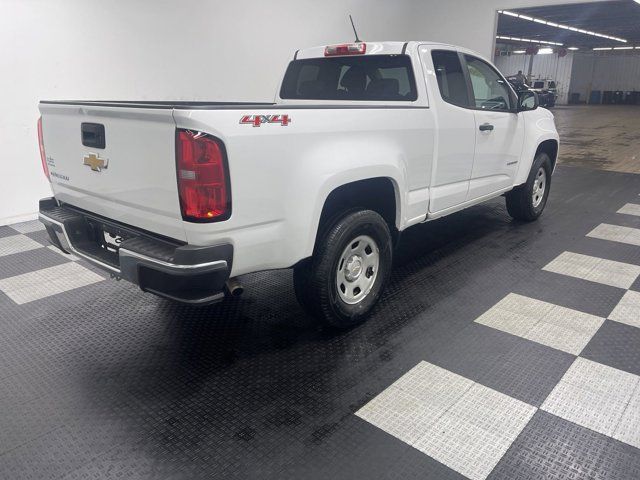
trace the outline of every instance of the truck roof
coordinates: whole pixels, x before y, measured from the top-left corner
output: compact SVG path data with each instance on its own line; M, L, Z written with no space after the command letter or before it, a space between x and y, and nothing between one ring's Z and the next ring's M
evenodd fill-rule
M367 46L365 55L378 55L382 54L386 55L403 54L409 46L416 45L427 45L447 47L477 55L478 54L462 47L444 43L431 41L420 41L413 40L409 41L361 41ZM310 47L298 50L293 59L321 58L325 56L325 48L330 45L341 45L339 44L327 44L318 46ZM346 42L343 44L352 44L355 42Z

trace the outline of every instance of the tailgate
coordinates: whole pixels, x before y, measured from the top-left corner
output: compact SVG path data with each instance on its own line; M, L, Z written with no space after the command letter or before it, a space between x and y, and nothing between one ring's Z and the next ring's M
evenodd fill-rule
M54 195L58 200L113 220L182 241L186 240L183 227L177 187L175 156L175 125L171 107L78 105L41 103L43 139Z

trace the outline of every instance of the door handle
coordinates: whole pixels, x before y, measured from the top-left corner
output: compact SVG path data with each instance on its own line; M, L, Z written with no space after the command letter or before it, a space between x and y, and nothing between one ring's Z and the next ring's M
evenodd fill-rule
M483 123L485 124L480 125L479 130L482 131L493 131L494 129L494 125L487 123Z

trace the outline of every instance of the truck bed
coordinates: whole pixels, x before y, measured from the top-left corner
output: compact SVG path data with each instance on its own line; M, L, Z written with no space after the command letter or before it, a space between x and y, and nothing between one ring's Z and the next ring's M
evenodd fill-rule
M144 108L163 109L225 109L230 108L271 107L276 103L262 102L228 102L206 101L130 101L108 100L43 100L39 103L45 104L62 105L96 106L101 107Z

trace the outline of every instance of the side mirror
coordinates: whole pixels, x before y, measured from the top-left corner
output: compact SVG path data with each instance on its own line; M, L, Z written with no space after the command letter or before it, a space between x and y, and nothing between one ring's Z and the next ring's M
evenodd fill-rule
M529 90L518 92L517 112L525 111L529 111L537 109L539 105L538 93Z

